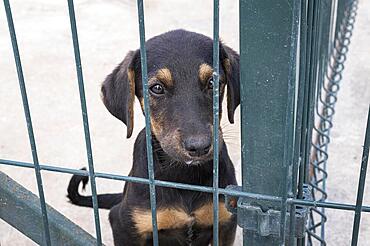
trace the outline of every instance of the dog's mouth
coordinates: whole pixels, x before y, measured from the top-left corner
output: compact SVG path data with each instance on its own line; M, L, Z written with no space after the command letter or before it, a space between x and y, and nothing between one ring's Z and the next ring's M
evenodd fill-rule
M170 148L162 147L163 150L169 158L178 163L180 163L187 166L198 165L211 161L213 158L213 148L207 153L203 155L199 156L190 156L187 152L186 150L178 148Z
M201 156L194 157L190 156L185 150L182 154L184 157L182 158L182 162L186 165L199 165L203 163L211 161L213 158L213 148L211 148L208 153L205 154Z
M185 164L190 166L191 165L199 165L205 162L206 161L194 160L188 160L190 161L185 161Z
M184 141L176 134L169 134L164 137L160 138L160 140L155 142L160 146L159 150L163 151L161 155L159 152L159 159L166 160L164 161L170 163L175 162L183 165L188 166L200 165L212 161L214 155L214 151L213 144L207 147L207 144L203 144L203 146L191 146L184 144ZM219 140L219 145L223 145L223 140L221 136ZM220 153L222 148L219 148Z
M213 148L211 148L208 153L205 154L200 156L193 156L189 155L189 153L184 150L176 151L177 152L173 154L175 155L169 155L174 159L175 159L182 164L187 166L200 165L210 161L213 159Z

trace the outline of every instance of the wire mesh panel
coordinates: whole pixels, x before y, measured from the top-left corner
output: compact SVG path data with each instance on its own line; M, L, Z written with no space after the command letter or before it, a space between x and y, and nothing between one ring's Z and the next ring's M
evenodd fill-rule
M240 52L242 155L243 187L219 188L219 155L220 89L219 0L213 0L213 144L214 148L213 163L213 180L212 187L156 180L152 149L152 139L149 101L145 29L144 0L137 0L141 68L144 104L148 178L144 178L95 172L92 152L75 13L73 0L68 0L69 13L86 148L89 171L77 170L43 164L39 164L22 67L9 0L3 0L13 49L33 160L33 163L0 159L0 164L35 169L43 225L39 229L43 234L42 245L53 245L50 233L55 231L54 223L50 228L41 175L41 170L90 176L97 246L102 244L96 185L96 178L110 179L149 185L153 245L159 245L159 235L157 217L156 186L211 193L213 197L213 246L219 245L219 195L226 195L226 200L237 197L237 208L227 208L238 216L238 223L243 229L243 245L326 245L325 236L326 208L355 211L352 245L357 245L361 213L370 211L370 206L362 205L369 151L370 134L369 119L366 133L356 205L327 201L326 185L329 142L336 102L354 23L358 4L358 0L322 0L280 1L240 0Z
M353 29L357 10L358 1L338 1L337 5L331 1L321 1L316 7L315 11L321 28L318 39L321 43L317 51L320 56L318 63L319 70L316 77L317 83L317 88L315 98L315 112L312 142L312 152L310 158L309 174L308 181L313 189L313 198L318 201L324 201L327 199L326 184L326 180L328 176L327 170L328 154L328 149L330 141L330 133L333 126L333 119L335 112L335 106L339 89L349 44ZM312 208L308 228L308 246L317 243L322 245L326 245L325 238L325 223L327 219L324 208ZM333 13L336 13L337 19L332 18ZM329 27L333 27L331 31Z

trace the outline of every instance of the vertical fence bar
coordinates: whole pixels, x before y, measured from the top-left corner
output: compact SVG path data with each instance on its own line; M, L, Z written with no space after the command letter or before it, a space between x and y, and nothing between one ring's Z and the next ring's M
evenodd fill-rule
M156 196L154 178L155 180L154 171L152 145L150 118L149 98L148 89L147 64L146 50L145 45L145 30L144 13L143 0L137 0L138 12L139 29L140 37L140 51L141 65L142 79L144 98L144 106L146 130L146 142L148 165L148 171L150 194L150 200L152 216L153 236L153 245L158 245L158 230L157 226L156 205Z
M77 76L78 80L79 92L83 122L86 148L89 170L89 175L91 184L92 198L93 205L95 226L97 241L97 245L102 245L100 222L99 216L97 196L95 176L92 152L90 135L86 101L83 76L82 69L79 46L78 36L76 22L73 0L68 0L68 5L70 21L72 36L74 51L75 60Z
M32 155L36 178L38 189L41 208L44 231L44 239L46 245L51 245L49 226L47 213L44 193L41 173L39 163L36 145L33 129L32 121L29 106L23 73L21 61L19 52L15 30L12 15L11 8L9 0L3 0L4 4L7 20L13 51L17 72L23 105L24 112L26 120L29 139Z
M315 111L317 104L317 99L319 95L320 86L322 81L320 81L320 70L322 69L321 52L322 38L322 34L323 24L322 26L323 8L322 10L323 1L315 0L313 7L312 38L312 44L313 46L311 60L310 75L309 77L312 90L311 89L310 100L308 130L309 128L307 141L309 141L306 146L307 146L306 158L309 162L307 163L306 170L306 179L314 189L320 189L313 180L317 180L317 175L314 174L313 169L316 164L312 157L314 153L312 139L314 135L313 130L315 127ZM315 238L319 239L322 244L325 245L325 242L320 230L320 234L315 232L322 226L321 222L326 223L326 218L320 208L312 208L310 213L311 218L310 222L314 222L308 226L313 233L309 234L309 240L311 240L311 235ZM319 222L315 222L315 214L321 217ZM313 196L315 197L315 193Z
M312 11L312 1L305 0L302 6L302 17L301 44L301 49L305 49L305 51L300 53L305 55L299 59L301 59L300 66L300 81L304 84L303 88L304 92L303 94L304 98L303 101L302 130L300 151L301 159L302 157L299 171L299 175L298 192L297 197L302 200L303 194L303 184L306 182L305 177L305 170L308 162L306 157L307 131L307 123L308 113L307 115L308 107L309 89L310 87L308 79L308 73L310 65L311 47L311 33Z
M306 122L307 130L305 147L306 147L304 158L305 158L305 178L306 182L309 182L309 173L310 163L311 147L312 131L314 123L315 96L315 92L317 87L317 72L318 42L318 19L320 11L319 8L320 0L314 0L309 2L309 31L308 29L309 35L308 34L310 50L309 63L307 71L307 77L306 77L309 86L308 103L306 110L307 114Z
M219 0L214 0L213 4L214 9L213 18L213 78L213 146L214 150L213 155L213 218L214 216L213 225L213 246L218 246L219 244L218 240L219 220L219 215L218 211L219 205L219 193L218 189L219 173Z
M359 231L361 216L361 210L363 202L364 193L366 177L367 168L369 156L370 134L370 107L369 107L368 111L367 128L366 126L365 140L364 142L362 158L360 175L359 180L357 197L355 213L353 228L351 245L356 246L358 241Z
M304 16L302 19L302 24L301 41L303 41L303 45L301 49L303 48L304 57L301 58L301 62L300 67L301 69L300 82L304 84L303 90L304 90L303 108L302 125L301 145L300 148L301 160L299 173L299 177L298 192L297 197L302 200L303 197L303 184L307 182L306 177L306 172L309 160L308 159L309 153L307 153L309 149L308 145L310 144L309 137L308 138L309 130L308 126L309 122L309 113L310 98L312 87L309 80L309 73L311 64L312 48L312 38L313 4L313 0L306 0L302 7L302 11ZM297 246L304 246L307 239L303 238L297 240Z
M294 143L294 154L293 163L294 167L293 169L292 194L293 197L296 197L298 193L298 189L303 189L303 181L300 185L300 182L304 179L299 175L303 174L301 167L303 167L302 162L302 149L301 147L302 137L304 134L302 123L303 119L303 110L305 91L305 73L306 51L306 41L307 19L306 11L307 9L307 0L302 0L304 1L299 1L300 14L299 19L300 17L299 33L300 31L299 40L299 67L298 69L299 73L297 93L297 100L296 115L295 117L296 121ZM292 232L295 227L295 215L296 209L294 205L290 208L290 227L289 231ZM295 237L293 233L290 233L289 237L289 241L292 245ZM300 244L298 243L303 239L298 239L296 244Z
M319 188L321 195L320 201L325 201L327 197L326 188L326 180L328 175L326 169L328 156L327 151L329 140L327 137L326 133L322 131L329 126L327 134L331 133L330 132L331 122L326 122L325 118L326 112L320 112L320 105L319 101L324 104L329 102L322 102L322 93L325 87L325 75L327 71L328 64L330 52L329 53L330 43L329 44L330 36L332 0L326 0L321 2L321 21L320 25L322 29L321 30L320 60L320 64L318 78L318 91L316 103L316 115L321 118L320 120L319 127L322 128L318 131L318 135L321 135L318 140L319 148L324 151L315 151L315 144L313 141L312 143L314 154L318 157L314 157L319 161L316 162L318 173L317 171L317 176L320 172L321 176L318 177L320 178L316 178L316 183L321 184L321 188ZM321 210L321 238L325 240L325 224L327 219L325 215L325 210L323 207ZM322 147L322 142L324 142L327 141L326 146ZM316 125L314 125L314 130L317 131Z
M310 169L310 182L316 200L323 201L326 199L327 195L325 191L326 189L326 180L327 176L326 167L326 162L328 158L327 151L327 145L329 142L329 133L331 125L331 122L326 119L328 113L325 108L326 102L324 102L322 98L324 97L326 84L325 75L328 67L329 47L331 47L329 42L330 34L330 26L332 10L332 4L330 0L319 1L319 21L317 25L319 28L318 43L318 59L317 88L317 92L315 106L315 119L313 127L314 131L312 139L312 149ZM326 217L324 208L319 209L315 207L311 212L316 214L321 218L319 222L316 222L314 227L321 227L320 237L323 242L325 238L325 223L327 219ZM310 221L314 222L314 216Z
M289 62L290 66L288 74L287 103L286 108L284 136L285 136L284 142L283 165L284 172L282 177L283 183L281 191L282 202L281 204L280 235L280 244L284 245L286 241L285 229L286 227L287 202L288 195L292 196L291 187L296 186L292 184L295 174L292 167L298 164L293 162L295 152L293 147L299 147L292 144L296 141L295 137L294 130L294 119L295 113L294 113L296 102L295 92L297 81L297 73L296 69L297 63L297 55L298 33L298 29L300 13L300 1L293 1L290 41L290 60ZM291 227L290 235L295 235L295 229ZM293 246L293 240L288 242ZM293 219L295 217L295 213Z
M300 146L298 154L301 157L299 169L298 190L297 192L298 198L302 198L303 194L304 172L304 157L303 159L305 149L304 145L305 141L304 141L306 133L305 125L306 121L306 115L305 111L307 96L308 95L307 91L308 85L307 87L306 72L308 51L307 39L308 21L308 0L303 0L301 8L300 43L300 54L299 75L300 87L299 94L301 102L298 102L298 105L301 107L302 115L300 119L301 121L300 127L302 132L300 142Z
M288 81L292 79L295 85L295 77L291 78L291 69L296 60L292 58L292 42L296 42L298 38L291 39L293 22L296 21L294 14L295 4L293 0L284 1L240 0L240 43L241 107L242 159L243 191L258 193L268 195L281 196L281 191L286 189L285 182L280 178L286 175L284 167L289 164L284 163L284 149L288 146L284 146L286 123L291 126L290 131L294 131L293 122L286 122L287 107L293 98L288 98L289 85ZM244 230L243 235L244 245L280 245L280 237L268 236L262 236L256 232ZM261 210L265 211L269 209L281 210L281 203L270 202L264 204ZM259 201L250 199L250 203L261 205ZM293 137L293 132L288 134ZM289 159L292 153L288 153Z
M306 134L304 144L305 149L303 159L304 157L304 179L306 183L309 183L311 178L310 171L311 166L310 160L312 144L312 131L314 124L314 116L315 108L318 72L319 40L319 30L320 2L319 0L309 1L308 8L308 39L307 43L308 43L310 49L308 59L307 73L306 78L306 83L308 83L308 97L306 102L307 106L305 107L306 119ZM314 215L312 212L320 213L319 209L313 207L311 210L308 228L307 232L308 232L307 237L308 245L312 245L312 238L317 238L325 246L325 242L320 240L314 231L315 231L317 226L314 222Z

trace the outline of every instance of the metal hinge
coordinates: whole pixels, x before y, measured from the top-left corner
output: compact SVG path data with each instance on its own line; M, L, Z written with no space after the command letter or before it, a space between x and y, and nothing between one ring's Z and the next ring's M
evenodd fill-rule
M252 205L248 197L240 197L238 198L226 195L225 197L227 210L237 215L237 221L239 226L244 229L255 232L262 236L268 236L279 237L280 233L281 211L273 209L269 209L265 211L262 209L263 201L258 201L259 205L256 205L255 199ZM295 237L302 238L305 236L305 230L309 211L309 207L296 206L295 217ZM303 185L303 200L312 200L311 189L308 185ZM290 232L290 214L287 210L286 217L286 223L285 232L288 236ZM226 189L241 191L241 187L232 185L227 187Z

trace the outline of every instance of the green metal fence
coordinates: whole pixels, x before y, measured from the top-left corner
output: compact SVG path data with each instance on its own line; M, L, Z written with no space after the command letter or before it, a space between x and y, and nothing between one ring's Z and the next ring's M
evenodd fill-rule
M357 245L361 213L370 211L370 206L362 205L369 151L370 133L369 117L366 132L356 205L327 201L326 187L328 150L335 105L358 6L358 0L311 0L289 1L240 0L240 48L242 163L242 187L218 188L218 159L219 87L219 0L214 0L213 37L214 84L213 88L214 144L213 187L208 187L156 180L154 175L148 99L148 87L143 0L137 0L145 116L148 165L148 179L105 173L95 172L92 153L84 85L73 0L68 0L68 6L83 120L88 164L88 171L56 167L39 163L20 57L9 0L3 0L13 49L33 160L33 163L0 159L0 164L34 169L38 188L42 223L36 228L43 232L42 238L28 232L30 227L20 225L22 221L11 223L11 215L17 216L7 202L0 204L0 216L39 244L46 245L61 244L62 237L54 237L56 233L69 233L55 228L55 219L59 216L45 203L41 171L49 171L90 176L97 246L102 244L95 178L112 179L149 185L153 232L153 244L158 246L158 235L155 188L159 186L213 193L213 245L218 246L218 211L219 195L238 198L237 208L229 210L238 214L238 225L242 227L244 245L325 245L325 208L355 211L352 241L352 245ZM0 199L6 201L15 201L21 198L5 191L16 185L10 179L1 177L2 187ZM81 238L92 239L81 230ZM79 237L75 232L70 237Z

